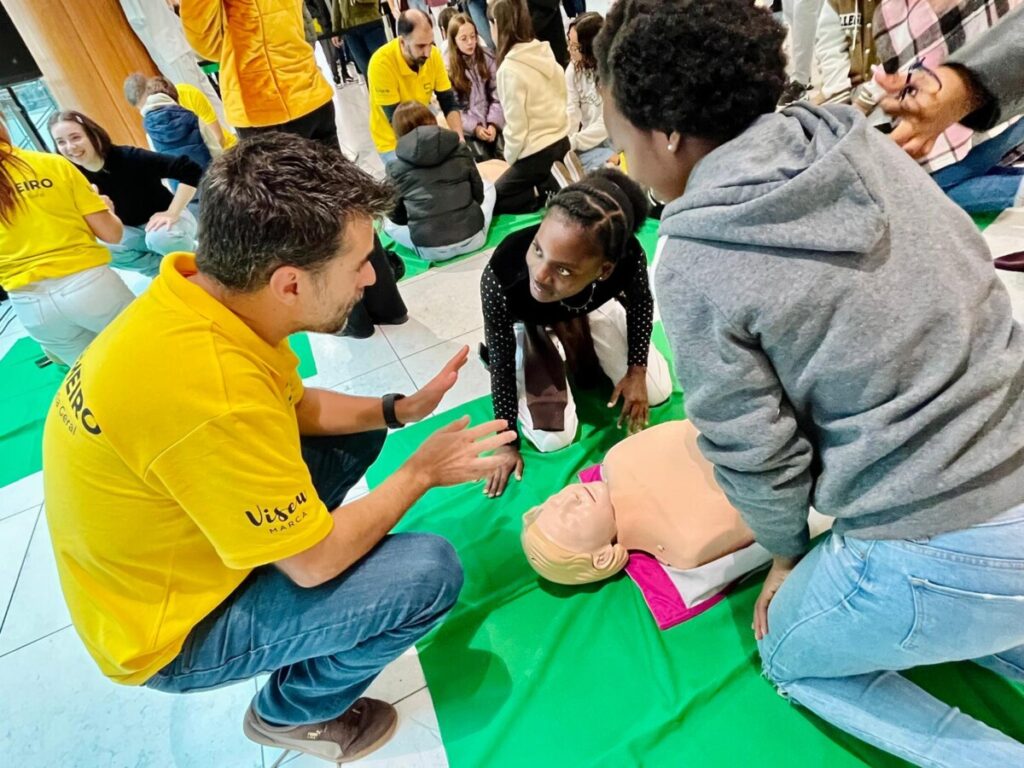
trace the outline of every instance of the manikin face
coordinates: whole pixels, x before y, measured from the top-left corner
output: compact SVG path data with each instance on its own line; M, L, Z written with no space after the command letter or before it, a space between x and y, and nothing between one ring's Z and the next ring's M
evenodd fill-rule
M590 554L612 544L617 535L616 521L607 485L604 481L570 485L551 497L539 507L535 523L551 541L570 551L583 554Z
M458 50L464 55L471 57L474 55L477 47L477 34L475 26L469 23L461 25L458 31L455 40Z
M530 278L530 293L535 300L542 303L551 303L575 296L584 290L596 280L606 278L614 270L614 265L603 257L590 234L576 224L568 221L556 211L545 217L526 253L526 263Z
M85 131L83 126L73 121L62 121L57 123L52 127L51 134L59 153L77 165L82 166L88 166L100 161L99 155Z
M429 24L420 23L407 36L400 38L403 55L410 68L417 70L428 61L434 43L433 30Z

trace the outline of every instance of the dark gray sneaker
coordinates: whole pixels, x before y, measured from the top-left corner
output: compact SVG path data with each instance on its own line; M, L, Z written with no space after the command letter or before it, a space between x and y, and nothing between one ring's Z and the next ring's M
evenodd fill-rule
M382 701L365 697L357 700L345 713L330 721L304 726L274 726L263 721L250 705L243 722L244 733L251 740L262 745L293 751L305 753L340 765L360 759L381 747L393 736L399 720L394 706ZM274 764L279 764L285 755Z
M811 86L803 84L795 80L791 80L785 87L783 92L778 101L778 108L783 108L796 102L804 100L809 97L811 90Z

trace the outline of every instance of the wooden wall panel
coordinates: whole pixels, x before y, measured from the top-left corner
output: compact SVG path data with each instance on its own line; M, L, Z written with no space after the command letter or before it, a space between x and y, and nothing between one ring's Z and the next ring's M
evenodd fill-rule
M37 63L49 88L62 109L77 109L91 116L107 129L114 142L147 146L139 113L124 100L122 88L124 78L133 71L140 71L148 75L157 74L155 65L129 25L117 0L0 0Z

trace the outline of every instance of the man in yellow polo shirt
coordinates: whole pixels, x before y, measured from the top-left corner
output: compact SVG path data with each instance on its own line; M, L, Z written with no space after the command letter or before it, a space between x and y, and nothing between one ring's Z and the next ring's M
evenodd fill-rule
M388 740L397 719L392 706L360 696L381 669L440 621L456 600L463 574L450 544L431 534L387 534L427 488L482 478L500 458L479 456L515 438L500 421L469 428L466 418L436 432L374 492L339 509L342 499L380 452L386 429L426 417L455 382L469 352L466 347L424 388L408 396L358 397L303 387L287 337L301 329L331 333L342 327L364 288L372 283L373 220L391 207L391 191L334 151L296 137L271 134L241 142L207 168L198 254L170 254L149 289L99 335L71 369L50 409L44 435L44 477L48 522L63 590L76 630L102 672L119 683L178 693L202 690L271 673L244 716L244 733L255 742L337 761L356 759Z
M394 159L397 140L391 122L395 110L401 102L410 101L428 105L435 94L449 127L463 137L461 116L441 54L434 45L432 24L428 16L418 9L400 13L397 24L398 37L377 50L371 58L367 77L370 99L370 130L376 148L386 165Z

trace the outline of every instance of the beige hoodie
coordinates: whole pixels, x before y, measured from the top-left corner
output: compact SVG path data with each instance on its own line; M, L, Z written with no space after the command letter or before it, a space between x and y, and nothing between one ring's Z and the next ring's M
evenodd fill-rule
M566 111L567 95L565 73L555 59L548 43L536 40L515 45L509 52L497 71L497 88L499 100L505 112L506 124L504 131L506 161L512 164L521 158L528 157L566 137L569 129Z

